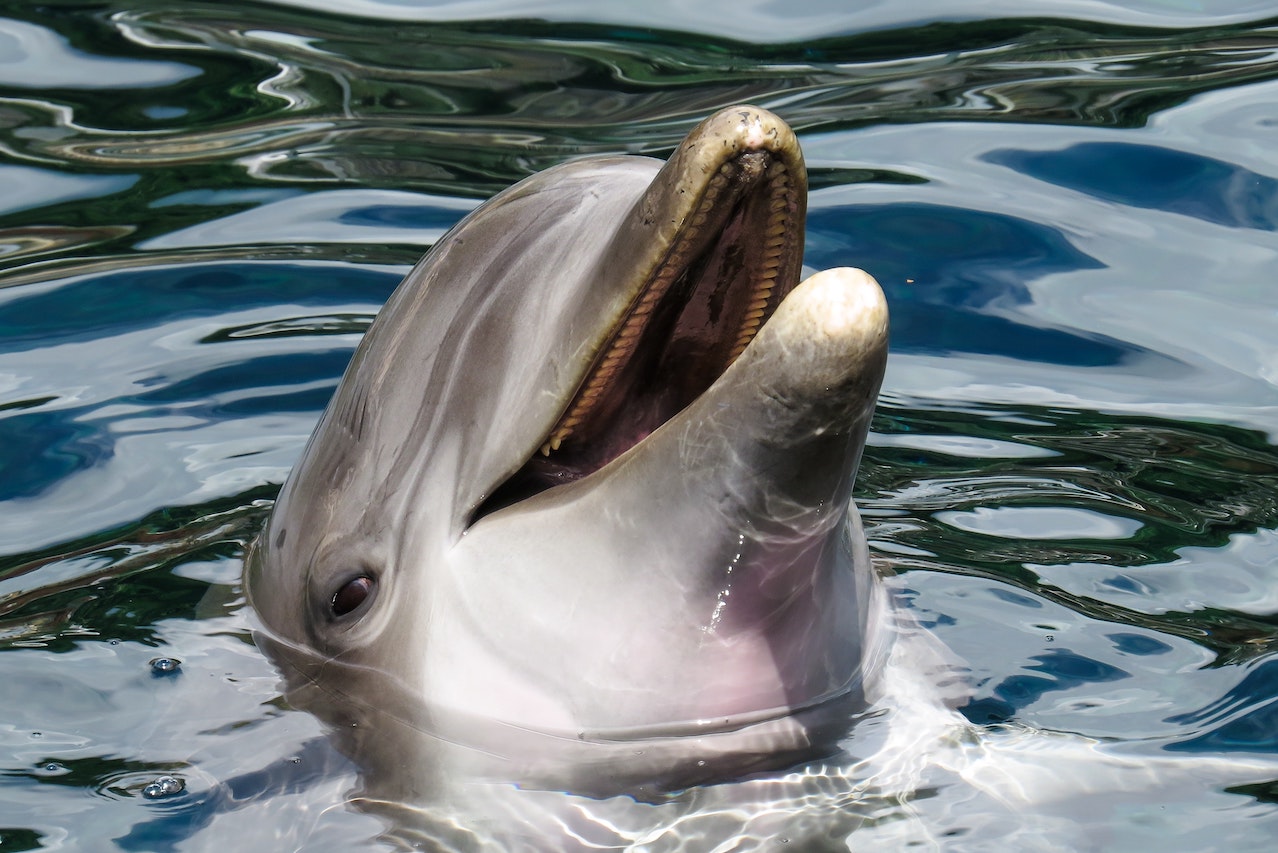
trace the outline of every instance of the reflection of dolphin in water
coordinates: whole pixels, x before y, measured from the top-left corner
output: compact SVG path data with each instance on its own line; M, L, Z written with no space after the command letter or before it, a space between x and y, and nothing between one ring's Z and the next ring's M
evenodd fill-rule
M825 271L798 285L807 179L795 137L781 121L760 109L722 110L695 129L667 164L636 156L578 160L527 179L467 216L408 276L367 334L280 499L250 562L246 582L267 649L286 671L290 701L333 723L340 747L363 767L362 801L449 849L493 838L499 850L528 845L550 849L641 843L658 848L712 849L711 835L765 838L796 829L784 815L808 812L815 834L837 839L854 825L900 826L874 809L920 795L919 755L961 742L962 722L942 710L932 683L895 680L885 661L920 643L890 626L850 494L886 359L887 312L881 291L867 274L848 269ZM864 761L814 771L859 717L852 753L890 757L867 772ZM885 694L905 725L882 726ZM991 773L970 760L958 773Z

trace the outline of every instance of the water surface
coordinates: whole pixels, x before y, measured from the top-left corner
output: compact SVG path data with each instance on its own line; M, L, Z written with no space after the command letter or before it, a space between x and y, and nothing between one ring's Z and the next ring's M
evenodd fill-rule
M0 668L0 851L47 849L202 850L255 838L264 850L386 848L381 822L340 804L356 772L326 746L319 723L281 702L274 671L252 644L239 583L242 557L367 325L409 265L477 202L536 170L584 153L668 153L700 117L744 100L778 111L800 134L812 177L807 266L860 265L884 284L893 314L892 360L857 492L873 544L903 602L971 667L975 693L962 712L983 731L1086 738L1148 756L1248 761L1278 753L1278 287L1278 23L1265 3L989 4L874 3L853 14L836 2L641 5L453 3L11 3L0 7ZM1233 787L1210 783L1070 812L1088 849L1271 849L1278 826L1278 776ZM953 810L935 812L933 844L956 850L1011 836ZM166 774L182 781L182 792L150 799L143 790ZM880 842L893 813L861 831ZM155 658L180 658L177 672L156 672Z

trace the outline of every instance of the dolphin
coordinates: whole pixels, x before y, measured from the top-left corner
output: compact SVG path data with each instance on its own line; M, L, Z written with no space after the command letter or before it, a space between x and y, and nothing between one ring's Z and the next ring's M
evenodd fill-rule
M792 768L831 752L870 700L891 644L884 590L875 573L851 493L887 359L888 311L874 278L850 267L818 272L800 283L808 179L795 135L780 118L755 106L722 109L695 128L666 162L634 155L576 159L527 178L478 207L438 242L406 277L364 336L248 558L244 586L257 621L256 639L283 671L289 701L331 723L343 751L362 767L363 799L417 806L456 801L465 786L494 785L650 802L681 790Z

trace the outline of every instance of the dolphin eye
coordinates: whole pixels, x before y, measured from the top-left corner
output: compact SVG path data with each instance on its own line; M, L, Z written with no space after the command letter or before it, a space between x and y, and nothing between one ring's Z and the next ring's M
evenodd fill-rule
M375 588L375 580L367 575L359 575L348 580L336 591L331 600L330 605L333 615L339 617L349 614L356 609L368 598Z

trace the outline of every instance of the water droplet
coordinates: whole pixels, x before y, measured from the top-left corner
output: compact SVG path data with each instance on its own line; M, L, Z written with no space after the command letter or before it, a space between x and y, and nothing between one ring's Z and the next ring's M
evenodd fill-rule
M150 799L157 799L175 795L182 792L185 787L184 781L177 777L165 775L158 778L143 788L142 793L143 797Z
M179 659L168 657L153 658L149 663L154 676L164 676L174 674L179 671L181 664Z

